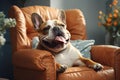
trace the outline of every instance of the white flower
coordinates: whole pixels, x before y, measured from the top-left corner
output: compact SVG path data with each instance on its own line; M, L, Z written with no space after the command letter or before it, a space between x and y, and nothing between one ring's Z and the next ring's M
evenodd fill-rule
M6 40L3 36L2 34L0 37L0 46L4 45L6 41Z
M13 27L15 27L16 23L16 20L11 18L6 18L4 13L2 12L0 12L0 47L4 45L6 41L5 37L4 39L4 34L6 33L6 29Z
M16 23L15 19L10 18L6 18L5 20L4 18L4 26L7 28L15 27Z

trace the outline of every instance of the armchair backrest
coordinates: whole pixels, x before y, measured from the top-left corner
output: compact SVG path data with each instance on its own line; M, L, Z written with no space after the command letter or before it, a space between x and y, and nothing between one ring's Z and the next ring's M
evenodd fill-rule
M15 18L17 22L17 23L16 27L11 29L10 31L11 35L11 40L12 44L13 52L18 50L21 49L27 48L31 48L31 41L33 37L38 35L38 34L34 29L31 19L31 14L35 12L41 15L42 15L43 20L45 21L49 19L58 19L58 15L59 9L49 7L45 6L32 6L21 8L18 7L14 5L10 8L9 15L11 18ZM66 16L67 29L69 30L72 36L71 37L72 40L81 39L86 39L86 27L85 27L86 25L84 17L82 13L79 9L73 9L69 10L65 10Z

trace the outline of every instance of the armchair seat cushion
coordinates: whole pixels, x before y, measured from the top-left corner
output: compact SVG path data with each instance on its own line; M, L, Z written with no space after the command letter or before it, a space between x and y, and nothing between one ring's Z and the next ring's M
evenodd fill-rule
M114 77L114 71L112 67L104 66L104 69L100 71L97 72L92 69L91 69L87 67L73 67L69 68L63 73L58 75L58 80L115 80Z

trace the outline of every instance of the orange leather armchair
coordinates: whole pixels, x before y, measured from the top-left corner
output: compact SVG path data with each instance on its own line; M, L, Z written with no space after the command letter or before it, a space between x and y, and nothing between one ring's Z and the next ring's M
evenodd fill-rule
M55 19L59 18L57 17L59 10L59 9L47 7L48 6L32 6L21 8L18 7L14 5L14 6L11 7L9 12L9 16L16 19L17 23L16 27L11 29L11 38L13 53L12 52L13 57L12 57L14 68L14 79L17 80L120 80L120 75L119 77L120 69L120 51L119 47L112 46L108 45L99 45L93 46L91 52L91 56L93 60L98 62L104 65L104 69L100 71L97 72L87 67L74 67L68 68L65 72L60 74L56 74L56 68L54 58L49 51L39 50L32 49L31 44L32 39L33 37L38 35L38 33L34 30L33 25L31 21L31 14L35 12L42 15L43 20L45 21L49 19ZM86 39L86 25L84 17L82 12L78 9L65 10L66 16L67 27L70 32L72 36L71 38L72 40L81 39Z

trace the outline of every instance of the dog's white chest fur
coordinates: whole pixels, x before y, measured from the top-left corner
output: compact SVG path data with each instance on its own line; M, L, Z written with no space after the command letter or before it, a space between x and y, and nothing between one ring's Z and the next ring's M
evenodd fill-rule
M60 52L59 54L55 55L55 59L57 63L59 63L63 65L67 65L65 66L69 67L73 66L74 63L79 60L79 64L83 64L82 65L84 64L80 61L79 57L80 59L80 56L82 56L78 50L74 49L74 48L70 43L71 47L70 45L69 48L68 48L64 51Z

